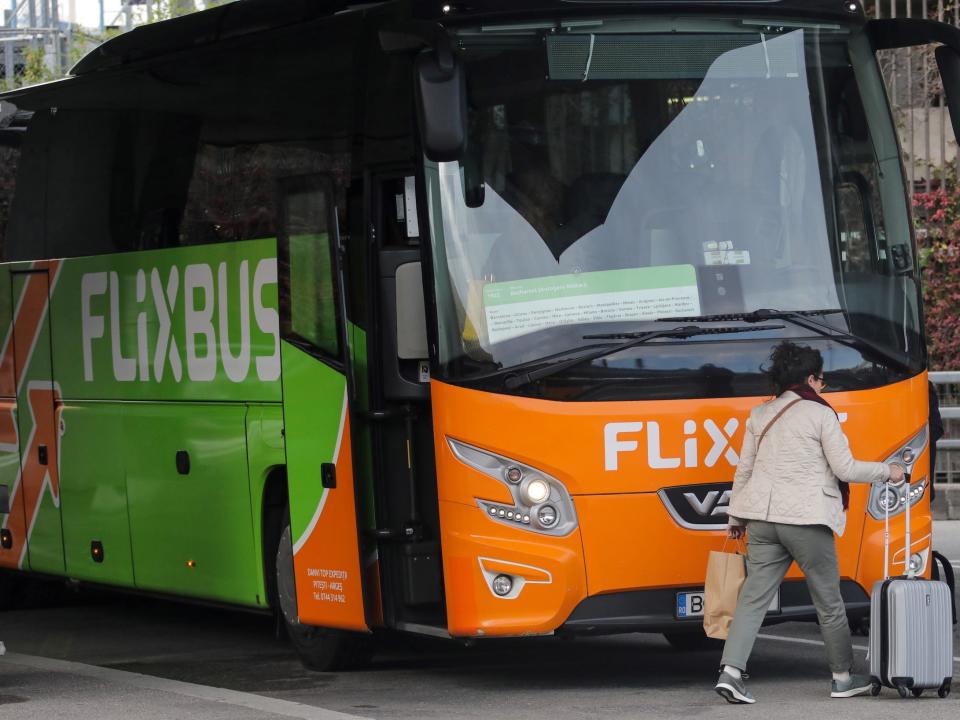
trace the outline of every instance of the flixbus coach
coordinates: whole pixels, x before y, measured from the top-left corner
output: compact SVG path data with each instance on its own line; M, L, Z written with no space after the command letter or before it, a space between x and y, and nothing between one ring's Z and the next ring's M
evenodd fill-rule
M0 274L0 501L3 505L0 565L13 570L280 613L305 663L327 669L363 660L377 627L460 638L637 631L662 632L679 647L699 642L706 557L723 542L729 492L748 411L771 393L762 370L773 345L789 338L821 350L832 402L858 459L901 461L912 477L902 490L854 486L839 553L843 595L852 618L868 610L868 591L882 573L882 518L889 507L896 539L907 502L915 505L912 552L892 556L893 570L928 573L931 553L925 351L918 267L898 142L875 54L879 49L934 42L948 102L960 101L960 34L945 25L916 20L867 21L856 0L539 0L347 2L249 0L135 30L108 41L78 63L68 78L0 96L3 258ZM771 606L768 622L816 617L802 577L794 568Z

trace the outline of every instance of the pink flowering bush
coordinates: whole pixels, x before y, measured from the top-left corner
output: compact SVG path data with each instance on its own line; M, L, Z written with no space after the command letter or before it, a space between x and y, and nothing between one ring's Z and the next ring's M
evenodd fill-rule
M921 273L930 368L934 370L957 370L957 359L960 354L960 186L951 182L946 189L937 189L927 193L915 193L913 200Z

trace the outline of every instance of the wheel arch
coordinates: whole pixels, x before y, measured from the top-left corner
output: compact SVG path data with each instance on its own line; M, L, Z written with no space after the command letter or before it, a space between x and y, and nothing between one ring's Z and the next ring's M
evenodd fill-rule
M277 465L267 471L261 498L261 557L267 605L275 608L276 592L276 575L275 571L277 546L282 530L282 526L289 498L288 491L286 465Z

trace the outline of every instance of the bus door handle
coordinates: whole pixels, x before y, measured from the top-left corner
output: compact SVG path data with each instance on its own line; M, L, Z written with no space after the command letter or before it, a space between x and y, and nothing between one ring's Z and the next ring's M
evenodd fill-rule
M44 466L48 465L48 451L46 445L39 445L38 450L38 458L39 464Z
M323 463L321 466L321 479L322 487L328 489L336 489L336 466L332 463Z

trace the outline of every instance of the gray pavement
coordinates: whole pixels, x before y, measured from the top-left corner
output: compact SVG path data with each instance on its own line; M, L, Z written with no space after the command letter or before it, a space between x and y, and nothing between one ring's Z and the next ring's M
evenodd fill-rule
M829 700L828 676L815 624L787 624L764 629L751 660L750 687L760 702L753 708L727 706L711 691L720 651L676 652L659 636L639 634L568 641L552 638L479 642L474 646L406 636L387 637L370 669L349 673L315 673L304 670L285 642L277 639L269 617L110 595L83 599L69 606L0 614L0 634L10 654L0 660L0 719L197 718L201 720L293 717L332 720L339 717L394 718L534 719L711 717L730 718L758 712L783 720L821 718L960 718L960 691L943 701L933 696L902 701L889 689L878 698ZM960 566L960 522L936 523L934 544ZM867 638L856 637L857 655L862 663ZM955 655L960 655L960 638L955 636Z
M0 713L3 717L51 720L58 719L96 718L100 720L127 720L132 717L145 720L191 717L208 720L264 720L295 717L310 720L348 720L359 716L336 713L297 703L249 694L195 685L75 663L14 654L5 659L0 686L4 691L0 698Z

